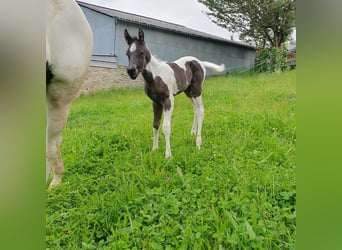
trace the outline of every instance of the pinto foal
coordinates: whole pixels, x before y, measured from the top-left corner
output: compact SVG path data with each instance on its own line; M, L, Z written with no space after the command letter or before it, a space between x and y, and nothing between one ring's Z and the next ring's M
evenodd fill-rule
M154 113L153 130L154 135L153 146L153 150L158 149L158 133L162 114L164 110L163 132L165 136L166 148L165 157L171 157L170 139L171 125L171 119L174 103L174 96L179 93L184 92L190 100L194 110L194 117L191 134L195 135L197 131L196 145L199 149L202 142L201 135L201 131L204 114L201 92L206 73L205 66L221 73L225 68L223 64L219 66L213 63L201 61L194 57L187 56L170 63L160 61L153 56L148 49L145 42L143 29L139 29L138 37L131 37L127 30L123 31L128 47L127 53L129 64L127 72L131 79L136 79L139 73L141 72L145 82L145 92L149 98L153 101L153 109Z
M47 13L46 18L46 116L46 183L52 169L53 171L53 178L50 187L60 184L64 169L60 149L62 139L61 135L67 120L70 107L72 101L75 97L84 79L85 74L89 64L92 52L93 42L92 31L81 9L74 0L47 0L46 5L46 9Z

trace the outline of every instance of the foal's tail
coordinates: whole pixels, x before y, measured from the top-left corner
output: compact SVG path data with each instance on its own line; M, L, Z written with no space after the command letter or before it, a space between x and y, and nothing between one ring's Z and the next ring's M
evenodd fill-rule
M201 62L203 66L211 69L217 72L223 72L225 70L225 66L224 64L218 65L210 62L202 61Z

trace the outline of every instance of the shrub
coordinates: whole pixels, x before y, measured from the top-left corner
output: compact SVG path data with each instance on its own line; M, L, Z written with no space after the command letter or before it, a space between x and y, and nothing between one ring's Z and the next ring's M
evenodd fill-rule
M286 57L286 49L272 48L263 48L260 54L256 57L255 64L255 71L260 73L261 72L274 72L278 70L283 71L287 70Z

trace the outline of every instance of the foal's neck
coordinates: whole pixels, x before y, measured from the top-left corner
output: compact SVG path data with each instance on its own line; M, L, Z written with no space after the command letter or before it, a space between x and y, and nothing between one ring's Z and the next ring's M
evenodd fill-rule
M160 60L155 57L151 54L151 58L150 62L146 65L146 70L150 71L153 75L154 77L160 74L167 66L166 62Z

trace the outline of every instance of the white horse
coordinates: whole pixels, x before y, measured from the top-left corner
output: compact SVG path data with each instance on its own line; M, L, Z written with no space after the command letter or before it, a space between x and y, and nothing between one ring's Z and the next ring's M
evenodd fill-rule
M163 131L165 136L166 148L165 157L171 157L170 139L171 125L171 119L174 103L174 96L179 93L184 92L190 100L194 109L194 117L191 134L195 135L197 131L196 145L199 149L202 143L201 132L202 124L204 116L204 110L202 100L202 87L206 74L205 66L221 73L225 68L223 64L217 65L210 62L205 62L191 56L183 57L173 62L169 63L160 61L153 56L148 49L145 43L143 30L139 29L138 37L131 37L126 29L124 35L128 46L127 54L129 61L127 72L131 79L136 79L140 71L145 81L145 92L153 102L154 117L153 126L154 137L153 144L153 150L158 149L158 132L163 111L164 111Z
M46 98L47 125L46 132L46 184L52 168L53 172L53 178L50 187L60 184L64 170L60 149L62 140L61 135L66 124L71 104L82 84L91 58L93 45L93 37L91 29L87 20L77 3L73 0L47 0L46 5Z

